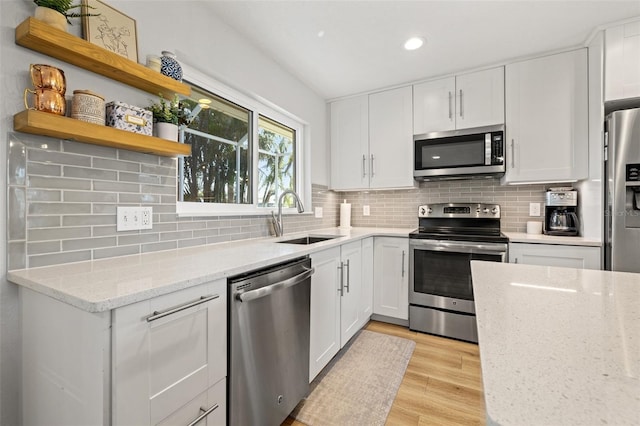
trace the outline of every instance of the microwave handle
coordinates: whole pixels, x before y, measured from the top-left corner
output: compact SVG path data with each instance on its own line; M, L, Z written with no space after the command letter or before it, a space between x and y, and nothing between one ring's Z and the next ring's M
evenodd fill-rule
M515 168L515 149L514 140L512 137L511 142L511 168Z

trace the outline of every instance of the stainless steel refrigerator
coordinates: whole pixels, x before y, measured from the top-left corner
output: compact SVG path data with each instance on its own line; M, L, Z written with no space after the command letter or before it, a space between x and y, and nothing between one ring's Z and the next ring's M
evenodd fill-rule
M605 269L616 271L640 272L640 108L616 111L607 116L605 124L604 180L605 198Z

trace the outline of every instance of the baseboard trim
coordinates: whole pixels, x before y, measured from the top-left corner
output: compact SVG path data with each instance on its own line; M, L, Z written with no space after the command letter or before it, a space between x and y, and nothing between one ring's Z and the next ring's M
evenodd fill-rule
M407 327L409 326L409 322L408 320L396 318L378 314L372 314L371 316L371 320L373 320L388 323L397 325Z

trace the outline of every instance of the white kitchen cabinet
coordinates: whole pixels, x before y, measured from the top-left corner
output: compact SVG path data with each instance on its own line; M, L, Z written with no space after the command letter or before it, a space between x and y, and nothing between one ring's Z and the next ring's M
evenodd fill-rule
M362 240L362 293L360 299L360 328L367 324L370 319L373 312L373 289L374 273L373 269L374 261L374 248L373 237L370 237Z
M396 237L375 237L374 242L374 300L373 313L379 315L402 320L408 320L408 296L409 274L408 269L409 247L408 238Z
M101 313L90 313L20 286L23 346L23 422L30 425L75 424L107 425L112 424L187 424L211 408L206 421L198 424L221 425L226 424L226 280L219 280ZM154 312L181 308L192 302L199 302L155 320L146 321ZM215 296L208 300L198 300L203 296Z
M340 247L335 247L311 254L312 267L315 271L311 278L310 315L310 350L309 381L311 382L340 349L340 298L340 284L341 264Z
M341 348L347 343L360 328L362 287L362 255L361 240L341 245L341 272L342 276L341 307Z
M215 282L190 288L126 306L114 310L112 315L113 361L113 399L115 424L158 424L195 398L207 391L226 376L227 321L226 316L226 280L220 280ZM209 406L202 406L204 410L223 404L223 400L216 400ZM198 417L197 413L191 420Z
M588 105L587 70L587 49L581 49L506 65L506 172L504 183L533 183L575 181L586 178L588 174Z
M520 243L509 243L509 263L515 263L547 266L551 266L590 269L601 269L600 247L542 244Z
M498 67L482 71L454 76L442 79L417 84L413 86L413 98L414 134L419 134L500 124L504 124L504 98L505 94L504 77L504 67Z
M367 94L343 100L336 101L330 104L331 134L331 185L333 189L357 189L369 187L369 106Z
M373 272L366 269L372 267L373 238L367 238L311 254L312 265L315 270L311 280L310 337L310 383L333 357L367 322L371 314L372 298L372 284L365 283L365 279L371 279Z
M640 97L640 20L605 29L605 101L617 100Z
M412 98L411 87L403 87L397 89L331 102L331 187L335 190L353 190L413 187L415 183L413 176L412 109Z

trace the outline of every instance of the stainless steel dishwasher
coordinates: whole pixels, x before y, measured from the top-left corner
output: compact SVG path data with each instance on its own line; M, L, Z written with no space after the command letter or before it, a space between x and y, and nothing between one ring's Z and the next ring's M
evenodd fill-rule
M314 271L309 258L305 257L238 276L229 279L229 293L228 425L280 425L295 407L309 393L309 350L310 278Z

